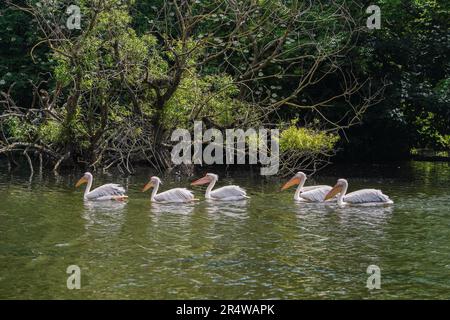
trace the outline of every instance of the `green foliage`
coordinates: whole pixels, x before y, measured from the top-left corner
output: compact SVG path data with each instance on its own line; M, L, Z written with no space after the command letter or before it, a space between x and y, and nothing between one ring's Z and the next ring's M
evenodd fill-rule
M350 143L344 145L345 159L388 160L409 157L409 151L413 148L432 148L437 150L448 149L445 137L450 134L450 101L449 97L450 83L450 53L448 46L450 23L450 2L431 0L411 0L405 1L382 0L377 3L381 10L381 29L368 32L361 40L354 60L361 76L370 76L376 85L384 81L389 84L385 92L383 101L365 114L362 127L350 129L347 133Z
M249 110L251 105L238 98L239 90L232 76L224 72L204 73L197 69L197 64L204 49L200 44L189 40L183 43L175 38L168 44L173 47L173 52L162 46L156 35L143 31L137 27L133 27L129 4L114 0L109 0L104 3L111 9L99 12L95 22L89 32L82 31L81 35L75 33L70 43L62 42L52 55L55 66L52 71L54 79L65 91L65 98L78 92L80 96L70 116L64 105L59 105L56 110L65 120L63 124L51 121L45 123L39 129L39 137L43 143L56 143L63 146L70 141L76 152L82 153L94 149L100 138L106 140L116 139L107 134L117 134L117 128L127 128L137 115L136 104L147 123L136 124L133 128L127 131L127 139L136 140L150 126L159 126L167 132L180 127L189 128L194 120L206 117L218 125L224 127L236 125L242 117L250 118L254 116ZM183 50L192 50L185 64L179 84L170 99L161 105L154 84L148 85L150 81L169 81L170 70L176 59L175 55L184 55ZM85 17L93 17L94 13L88 2L81 2L81 9ZM79 88L74 87L74 83L79 83ZM163 94L164 89L158 93Z
M313 153L324 153L331 152L334 148L339 139L339 136L322 131L319 131L303 127L299 128L292 124L290 127L280 133L280 150L283 152L291 150Z
M436 125L439 121L436 114L432 112L429 112L425 115L416 116L416 120L412 123L418 128L418 132L422 143L421 144L426 146L430 146L436 150L441 150L443 149L450 150L450 135L440 133Z
M161 8L173 8L173 3L162 0L146 1L105 0L100 3L108 10L100 10L96 21L88 31L87 22L96 15L92 1L82 0L79 4L83 13L82 30L67 32L67 41L53 43L54 51L44 43L34 48L41 38L35 20L22 11L9 8L0 2L0 90L5 91L14 82L13 98L22 109L31 105L32 93L30 82L47 81L41 88L51 93L61 87L61 95L52 106L58 120L46 116L42 121L25 122L13 117L4 122L8 138L53 144L64 150L69 143L79 155L111 141L111 134L121 130L137 119L142 120L128 132L130 140L137 139L150 127L160 127L167 132L175 128L191 128L193 121L206 118L219 127L240 127L243 123L259 126L262 118L270 123L284 122L300 117L305 121L300 128L295 122L280 134L281 151L294 150L315 153L329 153L342 142L336 134L310 128L324 128L328 122L322 120L312 108L296 108L285 105L268 113L261 112L261 108L294 93L294 84L315 62L315 58L336 52L348 58L348 64L341 65L343 73L354 71L359 79L372 78L374 88L381 86L383 79L390 83L382 103L368 111L362 119L363 126L347 131L350 141L346 152L370 158L374 154L387 158L394 153L415 148L450 149L450 60L448 47L449 3L435 0L379 0L382 13L382 29L366 33L359 39L358 45L348 50L349 32L336 13L336 7L346 1L324 2L304 12L294 29L289 32L284 22L302 1L257 1L243 26L245 33L226 44L233 27L234 11L213 1L195 1L191 13L215 11L192 30L187 41L181 42L179 26L170 14L160 20ZM311 105L339 92L342 83L337 77L325 77L316 84L295 94L292 103ZM252 73L252 60L258 50L267 56L275 39L287 33L279 56ZM187 50L189 55L175 91L167 101L161 102L161 95L165 93L165 84L174 80L172 71L178 56L183 56ZM346 96L342 101L329 103L319 114L338 122L354 101ZM335 56L318 66L318 76L324 75L340 61ZM357 24L365 25L365 6L351 6ZM61 0L59 8L45 7L46 14L59 14L62 21L66 17L61 9L67 3ZM200 62L208 54L214 55L225 48L228 52L199 67ZM80 94L73 110L68 110L68 99ZM25 0L16 2L25 6Z
M206 116L213 120L219 125L224 127L231 126L238 122L238 118L242 115L242 111L249 107L245 102L240 101L236 98L239 91L237 86L229 75L211 75L200 77L193 70L186 75L175 94L164 109L164 123L166 127L188 127L193 115L198 113L198 118Z
M36 126L33 126L28 123L22 121L17 117L11 117L6 120L5 125L5 130L9 137L10 137L14 140L19 141L27 141L36 134Z
M0 5L0 91L6 91L11 85L15 84L12 93L13 97L18 104L25 105L29 104L32 99L32 93L30 81L50 80L48 78L52 63L48 58L48 48L44 46L35 47L36 44L39 40L39 32L35 21L27 14L19 10L9 8L5 2L1 0ZM14 2L20 6L25 4L25 0L19 0ZM31 51L34 47L33 55L34 59L31 56Z
M43 124L39 127L38 132L39 137L44 143L49 144L54 143L61 142L60 140L62 136L62 133L63 129L61 124L55 121L50 120Z

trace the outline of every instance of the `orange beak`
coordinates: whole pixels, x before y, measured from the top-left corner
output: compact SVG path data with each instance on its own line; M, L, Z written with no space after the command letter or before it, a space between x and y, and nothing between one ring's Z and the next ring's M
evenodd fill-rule
M285 190L295 185L298 185L300 182L300 178L296 177L294 177L292 178L282 186L281 190Z
M148 190L154 186L152 181L151 181L147 183L142 190L142 192L144 192Z
M83 175L83 177L79 179L75 186L76 187L78 187L83 184L88 182L88 181Z
M191 183L191 185L203 185L211 182L211 181L210 177L206 176L204 177L199 179Z
M325 197L324 199L325 201L331 199L336 195L342 191L342 186L339 185L335 185L328 193Z

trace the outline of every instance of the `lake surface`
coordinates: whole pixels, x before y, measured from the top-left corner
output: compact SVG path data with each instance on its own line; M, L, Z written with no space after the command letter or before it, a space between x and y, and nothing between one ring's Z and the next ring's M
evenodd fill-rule
M385 299L450 299L450 165L445 163L411 162L394 165L360 165L330 167L308 180L307 184L334 184L337 178L347 177L350 191L368 187L381 189L396 202L393 207L363 208L340 208L315 204L298 204L293 201L293 190L278 192L285 180L276 178L265 179L247 172L222 175L217 185L238 184L246 188L251 200L233 203L209 202L203 199L204 187L192 188L201 202L185 205L151 204L150 193L140 193L151 172L143 169L135 176L95 175L94 186L109 182L121 183L128 189L129 199L126 203L84 203L82 199L83 187L75 190L74 185L83 172L77 172L55 176L50 173L28 177L27 169L11 173L0 169L0 299L114 299ZM68 290L66 284L68 275L65 271L70 264L81 268L81 290ZM381 289L367 290L368 265L377 265L381 270ZM195 178L183 179L163 177L162 190L178 186L187 186Z

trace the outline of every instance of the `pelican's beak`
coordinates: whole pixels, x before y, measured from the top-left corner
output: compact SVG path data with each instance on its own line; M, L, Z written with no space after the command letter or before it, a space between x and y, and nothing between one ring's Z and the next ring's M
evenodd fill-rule
M83 177L79 179L75 186L76 187L78 187L83 184L88 182L87 178L83 176Z
M142 190L142 192L144 192L148 190L154 186L152 181L151 181L147 183Z
M282 186L281 190L285 190L295 185L298 185L300 182L300 178L296 177L294 177L292 178Z
M339 185L335 185L328 193L325 197L324 200L325 201L333 198L334 196L342 191L342 186Z
M191 185L201 185L209 183L211 181L209 177L207 176L204 177L199 179L191 183Z

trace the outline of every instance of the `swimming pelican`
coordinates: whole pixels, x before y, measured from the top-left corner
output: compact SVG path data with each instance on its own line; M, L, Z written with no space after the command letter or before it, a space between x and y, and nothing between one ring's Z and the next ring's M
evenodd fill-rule
M153 176L147 184L143 187L142 193L153 187L154 188L151 194L151 201L158 202L189 202L195 200L192 191L185 188L174 188L157 194L160 185L162 183L159 177Z
M210 173L207 173L204 177L197 180L191 183L191 185L201 185L209 183L205 193L205 197L206 199L231 201L236 200L241 200L249 198L246 194L245 190L238 186L232 185L222 187L215 190L211 191L215 184L218 180L218 175Z
M295 192L294 196L294 200L298 201L309 202L323 202L326 195L333 187L325 185L320 185L304 187L307 177L303 172L297 172L289 181L284 184L281 190L285 190L297 184L299 184Z
M116 200L121 201L129 197L125 195L125 189L121 186L117 184L106 184L99 187L91 191L90 190L92 186L93 180L93 176L90 172L86 172L78 181L76 184L76 188L83 184L87 182L87 186L84 193L84 200L93 200L97 201L108 200Z
M343 179L339 179L336 184L328 193L325 197L325 200L330 199L339 193L337 201L339 206L349 205L358 206L373 206L393 204L393 201L386 195L381 192L381 190L373 189L363 189L353 192L346 194L348 186L347 180Z

